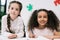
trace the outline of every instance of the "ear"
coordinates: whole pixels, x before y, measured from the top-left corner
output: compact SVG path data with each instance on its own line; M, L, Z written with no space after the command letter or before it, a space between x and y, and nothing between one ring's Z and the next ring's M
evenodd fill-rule
M21 16L19 11L18 17L19 16Z
M20 16L20 15L21 14L17 15Z

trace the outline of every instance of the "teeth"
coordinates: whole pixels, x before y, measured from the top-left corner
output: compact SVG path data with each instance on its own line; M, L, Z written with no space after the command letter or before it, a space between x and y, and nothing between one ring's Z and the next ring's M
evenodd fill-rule
M44 23L46 22L42 22L40 23Z
M44 21L40 22L43 23L44 23Z

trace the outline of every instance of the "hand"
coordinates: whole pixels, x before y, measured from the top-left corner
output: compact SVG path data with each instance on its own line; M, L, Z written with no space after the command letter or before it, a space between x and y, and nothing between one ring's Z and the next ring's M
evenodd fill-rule
M54 35L59 36L60 36L60 32L54 32Z
M49 39L53 39L53 36L46 35L43 37L45 37Z
M33 34L31 35L30 33L29 37L31 38L35 38L35 35Z
M35 38L35 35L34 34L30 32L29 34L29 38Z
M7 37L10 39L16 38L18 36L15 34L11 34Z

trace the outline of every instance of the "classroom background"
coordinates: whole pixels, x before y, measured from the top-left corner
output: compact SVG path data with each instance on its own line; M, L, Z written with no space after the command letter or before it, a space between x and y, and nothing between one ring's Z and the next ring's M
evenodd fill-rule
M60 21L60 0L17 0L15 1L20 1L22 3L23 7L21 12L21 16L22 16L25 27L26 31L27 30L27 26L29 19L31 15L34 10L43 8L46 9L54 11L56 15L59 19ZM0 0L0 31L1 29L1 20L2 16L8 14L8 11L7 13L8 9L9 2L14 1L12 0Z

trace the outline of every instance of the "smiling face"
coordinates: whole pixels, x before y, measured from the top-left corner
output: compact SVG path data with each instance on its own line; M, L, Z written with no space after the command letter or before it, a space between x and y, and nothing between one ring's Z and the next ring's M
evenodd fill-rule
M11 3L13 4L10 4L10 9L9 7L8 11L12 20L15 20L13 19L17 18L18 14L19 16L20 10L19 4L15 3Z
M41 12L38 12L37 19L37 23L38 21L39 26L45 26L47 22L48 19L47 12L43 11L39 11Z

